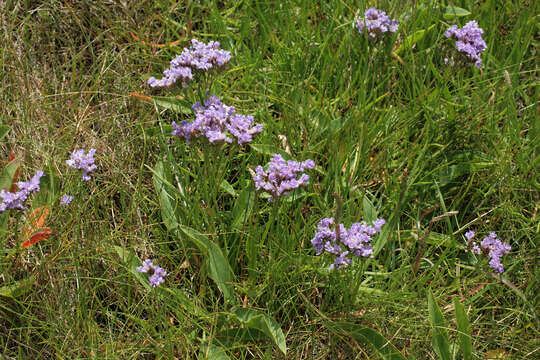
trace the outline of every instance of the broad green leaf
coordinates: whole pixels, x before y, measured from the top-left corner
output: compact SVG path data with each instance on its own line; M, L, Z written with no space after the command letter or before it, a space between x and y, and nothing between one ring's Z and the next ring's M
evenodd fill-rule
M228 181L224 179L221 183L219 187L232 196L235 197L238 195L236 191L233 187Z
M250 184L243 189L236 201L232 211L233 222L232 225L233 228L240 228L243 223L249 218L253 209L254 204L255 192L254 187Z
M4 168L0 174L0 189L5 189L9 191L13 182L13 179L17 170L20 166L19 160L15 159L11 161L4 167Z
M208 253L209 275L214 280L221 291L223 292L225 299L233 303L235 302L232 285L232 271L229 264L220 247L216 243L209 241Z
M454 6L448 6L443 9L443 15L444 19L449 20L459 17L462 17L466 16L471 15L471 13L465 9Z
M176 229L179 225L173 204L176 203L174 198L169 192L166 185L165 181L168 181L164 170L163 163L159 161L153 170L153 183L159 198L160 208L163 222L169 231Z
M3 139L8 133L11 129L12 128L6 125L0 125L0 141L4 140Z
M365 219L368 224L373 222L377 217L377 211L374 206L372 202L370 200L366 195L364 195L363 200L363 214Z
M16 298L23 295L31 290L31 288L35 280L33 276L29 276L31 277L15 282L14 284L0 287L0 296L12 298Z
M456 296L454 299L454 304L456 316L459 344L465 360L472 360L472 345L470 327L469 319L468 318L463 305L459 301Z
M231 328L218 332L215 337L220 343L230 347L232 347L238 344L244 344L248 342L254 342L261 341L267 339L267 335L260 330L246 327L247 328Z
M190 227L182 225L179 225L178 228L196 245L199 250L205 254L208 252L210 240L207 237L207 236Z
M205 235L200 233L196 230L180 224L178 227L199 249L206 257L206 262L209 268L209 276L217 285L224 295L225 299L233 303L235 299L233 294L232 283L233 280L232 271L229 264L220 247Z
M442 246L451 248L466 249L465 243L460 243L452 239L451 235L434 232L430 232L426 238L426 242L431 245ZM411 231L411 236L417 240L417 234Z
M437 304L434 299L433 295L430 289L428 289L428 306L430 318L430 322L432 326L433 330L432 337L432 343L434 350L437 354L441 360L451 360L450 349L450 344L443 316Z
M364 327L353 323L341 322L334 322L326 324L330 329L342 335L350 337L359 342L365 342L371 344L383 359L388 360L407 360L400 351L378 332L370 328Z
M402 44L396 49L395 53L399 55L404 50L412 48L416 43L423 39L427 32L428 31L432 29L435 25L431 25L426 29L417 30L417 31L410 35L406 37Z
M191 109L191 104L185 100L174 97L160 97L156 96L152 98L158 106L171 110L177 113L186 114L193 114L193 111Z
M272 155L276 154L280 154L285 160L289 160L292 159L292 156L278 147L272 145L262 144L250 144L250 147L257 152L263 154L272 156Z
M360 286L358 288L358 292L366 293L368 294L380 296L386 296L388 295L387 292L386 292L382 290L368 287Z
M284 335L280 327L275 320L266 314L255 309L239 308L234 311L233 314L238 321L245 326L253 328L261 331L273 340L283 354L287 354L287 349Z
M199 359L211 360L228 360L230 359L223 348L224 347L222 347L211 342L210 344L206 343L201 346L201 353L199 357Z

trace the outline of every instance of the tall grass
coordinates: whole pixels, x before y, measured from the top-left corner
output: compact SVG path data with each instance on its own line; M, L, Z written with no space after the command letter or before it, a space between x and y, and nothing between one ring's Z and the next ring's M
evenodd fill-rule
M0 267L0 356L9 359L54 358L166 358L299 359L444 358L446 344L451 357L467 356L464 312L470 324L472 357L531 359L538 353L538 237L540 123L538 119L538 4L533 1L289 1L178 2L164 0L125 2L0 1L0 118L7 131L0 148L4 170L12 153L21 165L19 179L27 179L39 168L48 174L27 212L3 212ZM210 90L242 114L252 114L265 128L249 146L210 146L202 142L186 143L169 135L171 122L193 117L188 108L198 98L187 90L149 90L144 81L152 74L159 74L192 38L217 41L234 56L227 70L216 77ZM341 220L346 226L377 214L389 220L375 241L375 257L354 263L343 271L328 272L329 258L316 257L310 242L320 218L335 216L339 197L343 201ZM254 189L249 169L267 162L275 151L299 160L314 159L317 166L311 173L311 185L273 203ZM444 48L452 49L443 32L456 21L460 25L474 18L485 31L486 45L483 69L444 66ZM514 248L504 259L504 278L493 277L488 266L465 251L464 233L472 228L480 234L495 231ZM354 17L373 4L401 21L398 35L374 46L353 29ZM26 250L19 246L29 214L41 205L51 209L45 223L55 234ZM87 183L64 163L72 150L96 148L98 169ZM170 271L165 283L153 290L135 267L146 257ZM468 10L469 15L456 17L444 12L449 5ZM71 206L59 206L59 198L67 192L76 196ZM170 109L170 98L176 95L177 112Z

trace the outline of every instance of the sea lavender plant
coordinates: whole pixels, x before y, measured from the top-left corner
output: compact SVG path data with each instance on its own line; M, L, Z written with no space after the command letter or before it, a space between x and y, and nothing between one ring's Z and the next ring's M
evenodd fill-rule
M137 272L145 273L149 274L149 282L152 287L156 287L164 282L164 277L169 274L162 268L156 265L154 265L150 259L147 259L142 262L142 266L137 267Z
M264 170L262 166L257 166L253 175L253 179L257 190L261 189L269 193L271 196L269 200L271 201L275 198L287 194L294 189L309 184L309 175L305 174L299 174L308 169L313 169L315 165L314 161L310 159L300 162L290 160L286 161L280 154L274 154L267 166L269 170Z
M62 196L60 202L61 205L67 205L71 203L74 198L73 196L66 194Z
M180 80L185 88L198 72L208 72L216 68L220 68L226 65L231 60L231 52L219 49L220 43L215 41L211 41L207 44L200 42L196 39L192 39L190 48L184 48L181 54L176 56L170 63L170 67L163 72L164 77L159 80L152 76L148 81L149 87L167 87L171 86Z
M455 25L451 26L445 33L446 37L456 40L455 45L465 64L470 64L474 63L475 67L480 68L482 65L482 61L480 57L481 52L487 49L486 44L482 37L484 31L478 27L478 23L474 20L467 23L464 27L460 29ZM454 63L453 59L445 58L445 63L452 66Z
M86 155L84 149L74 150L70 157L71 158L66 161L67 165L75 169L83 170L82 180L87 181L92 178L87 174L93 171L98 167L94 164L95 160L94 157L96 150L91 148Z
M8 209L19 209L24 210L25 208L24 203L30 194L40 191L40 178L44 175L43 171L38 170L32 178L25 182L17 182L16 186L20 189L16 192L9 192L3 189L0 192L0 198L2 199L2 203L0 203L0 212L3 212Z
M386 12L379 10L373 7L371 7L364 12L364 18L360 18L356 20L356 25L360 33L367 32L369 38L375 40L381 39L385 34L394 34L398 29L399 23L396 19L391 19L387 16Z
M488 236L483 239L479 246L477 242L473 241L475 234L473 231L468 231L465 235L469 247L471 252L475 254L480 254L482 253L490 257L489 263L491 268L500 273L504 272L504 268L500 261L501 257L511 251L511 246L507 243L503 242L497 238L497 234L494 232L490 232Z
M351 254L358 257L372 257L373 253L373 248L371 243L372 237L381 232L381 227L385 224L385 220L381 218L376 219L371 225L367 225L366 222L358 223L353 223L349 229L345 228L344 224L335 225L333 218L324 218L317 224L317 232L315 236L311 241L317 255L321 255L324 251L335 256L334 262L329 266L328 270L339 269L347 266L353 261L347 256Z
M183 120L180 124L173 122L173 128L172 135L177 136L189 141L194 137L206 136L211 143L223 142L232 143L234 137L239 144L244 144L252 141L253 135L262 132L262 124L253 124L254 117L238 114L233 106L228 106L222 103L219 97L212 95L202 104L197 103L192 106L196 118L191 122Z

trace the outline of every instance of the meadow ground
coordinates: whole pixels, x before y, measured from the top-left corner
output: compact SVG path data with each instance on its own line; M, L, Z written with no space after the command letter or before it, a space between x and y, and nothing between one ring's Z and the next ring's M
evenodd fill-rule
M450 1L156 1L0 1L0 150L2 187L8 189L14 177L26 181L39 169L45 172L40 192L30 197L28 210L7 210L0 215L0 359L228 359L462 359L531 359L540 357L538 324L539 288L540 133L538 80L539 2L522 0ZM171 135L171 122L194 118L189 106L199 98L197 87L217 95L242 114L251 114L264 130L249 144L212 145L200 139L189 143ZM317 256L310 242L322 217L337 217L346 225L380 216L388 221L373 240L375 251L373 258L355 258L348 268L330 272L331 256ZM209 83L160 90L150 89L145 80L161 73L192 38L217 41L233 55L228 66ZM271 203L254 187L250 170L267 162L275 152L300 160L313 159L317 167L309 172L311 184ZM444 58L456 50L443 33L453 24L461 25L476 19L487 45L481 68L445 65ZM505 270L499 278L482 257L466 252L464 233L474 229L479 239L494 230L513 250L502 258ZM397 33L375 44L354 28L354 19L370 6L376 6L401 22ZM82 182L80 172L65 165L70 153L78 149L96 148L96 168L90 181ZM154 289L136 269L146 257L169 271L164 283ZM19 245L34 233L47 238L25 249ZM58 203L65 193L75 197L69 206Z

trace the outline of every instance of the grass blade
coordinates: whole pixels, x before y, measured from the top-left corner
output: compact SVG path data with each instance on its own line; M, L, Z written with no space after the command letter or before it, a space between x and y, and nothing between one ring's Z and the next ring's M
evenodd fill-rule
M450 345L447 332L446 333L444 319L439 307L435 301L431 290L428 290L428 306L430 318L430 322L433 329L432 340L432 344L435 351L441 360L451 360L450 349Z
M472 345L469 320L465 311L464 307L457 298L454 298L454 305L455 309L457 326L459 343L465 360L469 360L472 359Z

